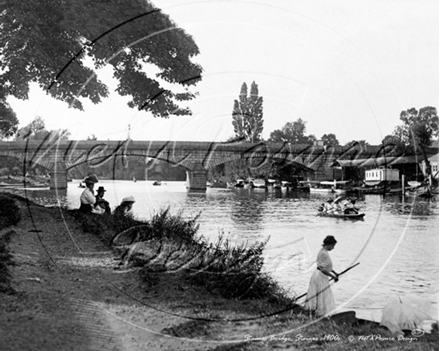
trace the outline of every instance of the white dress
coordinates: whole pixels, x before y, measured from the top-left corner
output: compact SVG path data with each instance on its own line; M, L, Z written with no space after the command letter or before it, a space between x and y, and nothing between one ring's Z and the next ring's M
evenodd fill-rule
M329 283L329 277L324 274L318 269L316 269L311 278L307 294L307 299L304 308L307 310L314 311L315 315L320 316L324 316L330 314L336 307L335 301ZM319 251L317 259L317 267L322 268L330 272L333 270L332 262L328 251L323 248Z

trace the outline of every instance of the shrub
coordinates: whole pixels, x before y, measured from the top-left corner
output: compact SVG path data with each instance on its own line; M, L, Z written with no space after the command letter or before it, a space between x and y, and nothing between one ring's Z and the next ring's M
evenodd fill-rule
M13 265L12 255L9 249L8 245L11 237L15 232L13 231L9 231L0 236L0 293L13 293L14 291L11 286L11 274L8 266Z
M0 197L0 229L6 228L12 225L16 225L20 221L21 217L20 213L20 209L16 201L12 198L5 195Z

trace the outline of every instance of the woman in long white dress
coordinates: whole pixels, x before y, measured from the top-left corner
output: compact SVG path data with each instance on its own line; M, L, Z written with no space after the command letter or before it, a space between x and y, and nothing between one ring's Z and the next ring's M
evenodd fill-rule
M329 251L333 250L337 242L333 236L327 236L324 240L322 249L319 252L317 258L317 269L313 274L311 278L307 294L307 297L304 309L310 311L317 316L325 316L331 313L336 307L334 298L329 283L329 277L334 279L337 283L339 275L334 271L331 259L329 253Z

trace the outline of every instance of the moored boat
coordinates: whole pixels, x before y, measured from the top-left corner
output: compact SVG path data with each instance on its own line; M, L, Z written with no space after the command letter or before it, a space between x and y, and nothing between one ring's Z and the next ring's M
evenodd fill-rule
M242 179L237 179L235 185L234 183L234 187L239 188L243 188L245 184L245 181Z
M252 179L251 186L254 188L267 188L266 181L263 179L254 179L253 181Z

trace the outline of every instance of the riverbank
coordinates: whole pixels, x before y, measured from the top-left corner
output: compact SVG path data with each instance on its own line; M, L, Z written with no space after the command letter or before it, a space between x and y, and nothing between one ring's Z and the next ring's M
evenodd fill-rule
M4 176L0 176L0 187L18 187L20 188L24 186L31 187L35 187L44 188L49 187L49 178L45 177L37 176L17 176L8 175Z
M1 230L0 235L11 253L4 252L1 257L8 257L9 286L11 290L5 289L0 300L0 336L3 350L241 350L263 350L279 348L295 350L323 349L330 350L374 349L424 350L438 349L438 335L402 339L373 324L359 324L355 321L349 325L331 320L315 320L302 313L300 308L289 308L268 298L260 299L228 299L202 286L190 283L189 272L183 270L169 272L152 267L122 267L119 253L114 251L104 240L107 236L83 231L84 223L79 221L71 211L35 205L20 197L4 195L13 199L18 207L22 218L16 225Z

